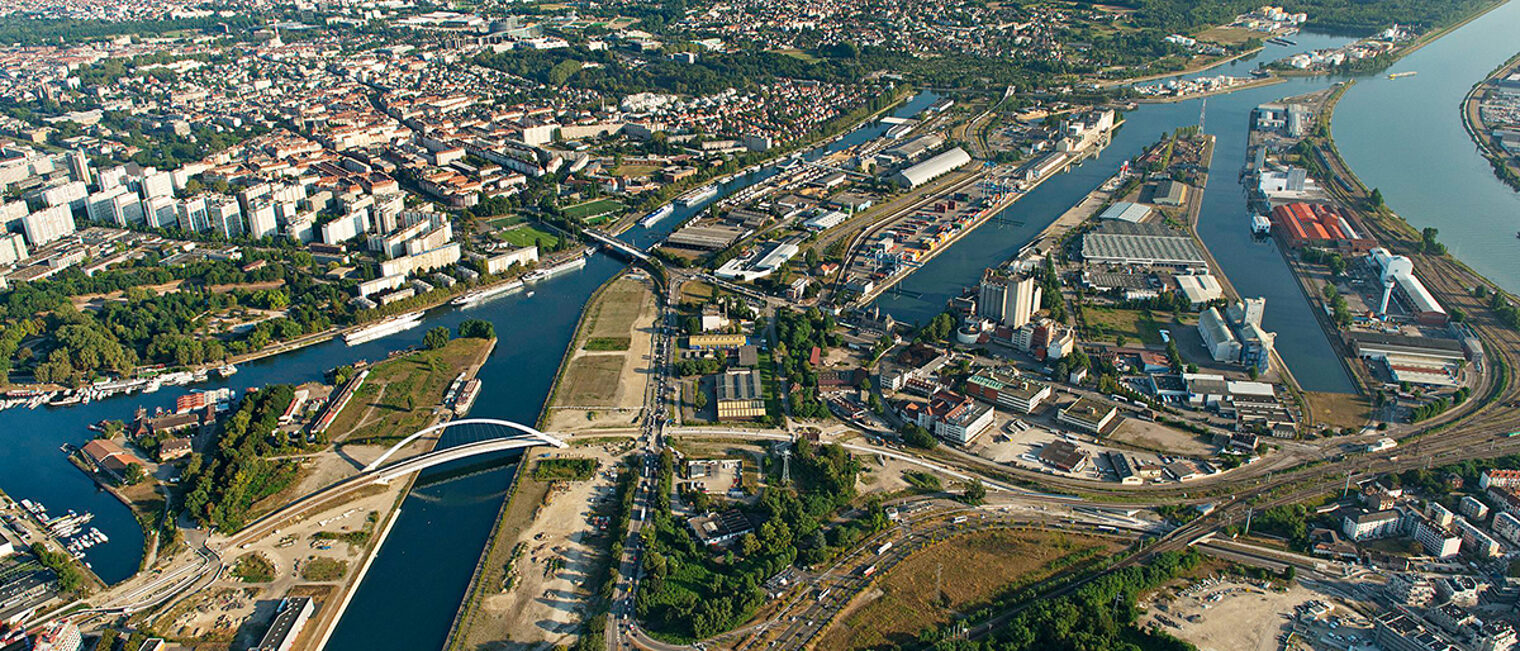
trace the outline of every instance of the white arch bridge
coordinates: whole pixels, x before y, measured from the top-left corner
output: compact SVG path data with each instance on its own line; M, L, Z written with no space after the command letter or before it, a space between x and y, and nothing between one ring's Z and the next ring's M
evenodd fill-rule
M236 545L263 537L307 510L327 505L365 487L386 483L429 468L469 457L543 445L564 448L569 446L565 442L529 426L505 420L486 418L470 418L439 423L413 433L391 447L357 474L301 497L251 523L228 539L227 546ZM435 450L386 465L388 460L403 448L426 435L459 425L490 425L515 431L511 434Z

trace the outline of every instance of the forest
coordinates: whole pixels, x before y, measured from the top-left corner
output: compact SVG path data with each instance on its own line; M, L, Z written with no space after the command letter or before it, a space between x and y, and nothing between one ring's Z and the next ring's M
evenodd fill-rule
M225 533L236 531L248 523L250 510L255 503L284 489L295 479L299 468L298 462L289 460L272 461L265 458L279 452L301 450L303 445L273 434L279 418L294 399L294 387L281 384L249 391L231 414L222 420L215 448L207 457L194 455L186 469L184 485L188 488L183 508L201 525Z

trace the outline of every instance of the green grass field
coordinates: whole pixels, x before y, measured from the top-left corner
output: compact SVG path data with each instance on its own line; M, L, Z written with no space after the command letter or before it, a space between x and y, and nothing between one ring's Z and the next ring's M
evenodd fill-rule
M625 208L623 203L609 199L599 199L564 208L565 216L582 219L617 211Z
M545 247L558 247L561 241L560 237L546 230L540 229L532 225L525 225L500 232L501 237L507 242L519 247L530 246L541 243Z

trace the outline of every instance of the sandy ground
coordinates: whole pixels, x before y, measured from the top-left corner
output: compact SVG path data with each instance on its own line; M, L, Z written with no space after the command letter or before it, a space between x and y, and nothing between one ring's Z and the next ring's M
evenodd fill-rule
M545 649L572 642L588 603L592 574L605 552L607 540L593 520L594 511L614 494L613 469L618 462L612 450L623 450L626 446L613 444L581 447L548 453L564 457L597 458L601 465L592 480L556 484L546 495L543 505L533 510L532 521L515 540L502 540L497 543L509 551L520 542L527 546L509 568L518 577L509 591L492 593L484 599L471 624L465 647L472 649ZM520 523L502 522L500 526L513 526Z
M390 510L405 484L399 482L356 499L310 515L296 524L277 530L269 536L228 551L229 561L247 554L260 554L275 566L275 578L272 582L251 584L227 574L214 585L172 608L154 622L155 629L181 639L231 640L236 635L235 649L255 644L272 616L281 598L295 591L305 593L313 586L340 587L354 575L368 546L352 546L344 542L311 538L318 532L344 533L362 530L370 514L383 514ZM317 557L346 562L348 568L337 581L311 582L300 578L300 567ZM318 617L328 613L330 604L318 602Z
M657 313L647 279L626 275L603 293L596 323L586 324L589 332L580 333L577 348L569 360L544 424L544 429L557 432L635 427L644 405L645 394L650 377L650 364L653 354L651 333ZM605 301L610 297L626 297L630 286L644 286L637 311L630 323L612 315L615 307ZM583 349L586 339L596 337L629 337L631 342L627 351L590 351Z
M1297 584L1284 591L1265 590L1257 585L1240 581L1225 581L1209 587L1196 589L1190 595L1159 599L1141 620L1142 627L1155 621L1165 631L1194 644L1202 651L1276 651L1281 648L1279 637L1288 630L1297 605L1318 599L1327 600L1324 596Z

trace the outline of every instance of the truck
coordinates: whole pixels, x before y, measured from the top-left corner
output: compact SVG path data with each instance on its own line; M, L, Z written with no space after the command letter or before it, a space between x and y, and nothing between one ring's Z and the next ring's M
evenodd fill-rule
M890 540L881 545L876 549L876 554L880 555L892 548L893 544Z
M863 569L861 573L861 577L869 577L875 574L877 566L873 564Z

